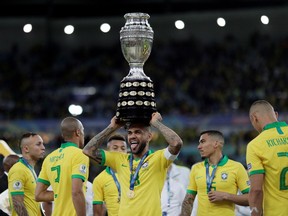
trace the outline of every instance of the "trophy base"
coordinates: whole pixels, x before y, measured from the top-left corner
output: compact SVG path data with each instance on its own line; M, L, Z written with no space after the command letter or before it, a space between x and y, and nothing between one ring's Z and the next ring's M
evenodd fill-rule
M151 119L152 113L156 112L158 110L154 109L146 109L142 107L136 108L130 107L132 108L126 108L122 110L120 109L118 109L116 115L117 121L119 121L123 123L127 123L131 124L135 123L139 123L147 125L149 125Z
M129 79L125 79L121 81L120 87L120 91L117 105L116 118L121 122L140 123L149 124L153 112L156 112L155 93L154 95L153 83L151 80L135 79L133 81Z

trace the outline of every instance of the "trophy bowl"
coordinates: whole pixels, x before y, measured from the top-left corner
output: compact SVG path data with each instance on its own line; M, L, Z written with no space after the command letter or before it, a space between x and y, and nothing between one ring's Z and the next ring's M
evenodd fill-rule
M125 26L121 28L120 35L121 49L124 56L129 65L130 69L128 75L124 77L120 84L120 88L117 106L116 117L118 121L129 123L136 122L149 124L152 113L157 111L156 106L153 81L145 74L143 68L144 64L150 55L152 47L154 33L148 22L149 16L147 13L128 13L123 16L126 20Z

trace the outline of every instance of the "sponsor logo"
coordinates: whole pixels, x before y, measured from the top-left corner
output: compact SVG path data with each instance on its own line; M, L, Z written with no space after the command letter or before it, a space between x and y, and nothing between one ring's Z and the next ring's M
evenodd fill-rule
M127 165L123 164L120 165L123 167L127 167Z
M247 165L248 170L252 169L252 165L253 164L249 163Z

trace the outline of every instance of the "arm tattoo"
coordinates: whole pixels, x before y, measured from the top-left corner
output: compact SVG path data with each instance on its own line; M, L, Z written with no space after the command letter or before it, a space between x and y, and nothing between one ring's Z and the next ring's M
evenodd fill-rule
M12 196L13 207L19 216L29 216L25 206L24 203L24 199L23 201L19 201L19 200Z
M171 154L176 155L178 154L183 144L182 140L177 133L163 124L159 121L157 121L152 125L160 131L169 145L168 149Z
M101 163L102 159L102 155L100 149L99 150L100 145L106 141L107 137L115 131L115 129L108 126L107 128L106 128L101 132L93 137L87 144L84 148L83 151L87 156L94 160L98 163Z
M192 207L193 205L194 199L191 195L187 194L186 195L186 196L182 204L182 207L180 216L190 216L192 211Z

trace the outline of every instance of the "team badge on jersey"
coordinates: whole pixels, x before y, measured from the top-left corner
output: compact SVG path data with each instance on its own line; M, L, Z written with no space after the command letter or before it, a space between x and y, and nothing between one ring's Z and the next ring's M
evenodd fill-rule
M221 175L221 179L224 180L226 180L228 178L228 174L226 173L222 173Z
M80 164L80 169L79 169L81 173L85 174L87 170L86 167L85 163L84 165L83 163L81 166Z
M18 190L22 189L22 183L19 181L15 181L13 184L13 189Z
M148 162L149 161L145 162L142 166L143 170L144 169L148 167Z

